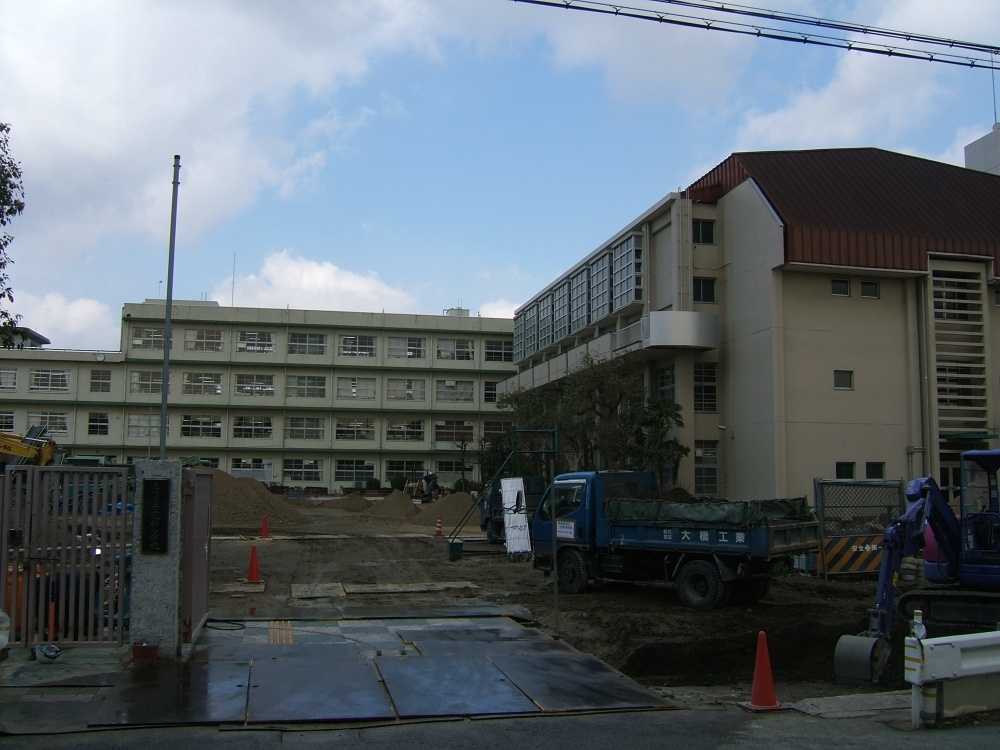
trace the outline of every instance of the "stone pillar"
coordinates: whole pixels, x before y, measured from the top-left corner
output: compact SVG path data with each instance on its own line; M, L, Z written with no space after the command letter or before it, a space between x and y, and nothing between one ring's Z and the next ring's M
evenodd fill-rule
M181 633L180 620L182 540L181 533L182 469L179 461L140 460L135 462L136 475L131 593L130 640L132 644L158 644L160 658L176 659L180 652Z

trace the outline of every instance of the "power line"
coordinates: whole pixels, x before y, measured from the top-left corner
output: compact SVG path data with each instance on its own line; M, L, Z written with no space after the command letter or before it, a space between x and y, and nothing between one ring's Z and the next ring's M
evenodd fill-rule
M792 28L731 21L720 18L665 12L649 7L635 7L594 0L511 0L516 2L634 19L709 31L718 31L740 35L833 48L879 55L980 69L997 70L1000 66L993 57L1000 53L1000 47L824 19L736 5L685 0L649 0L662 5L677 5L705 11L756 17L787 24ZM808 26L857 33L866 38L848 38L798 31L796 26ZM923 44L931 49L880 42L871 39L902 40L908 45ZM936 49L965 50L969 55Z

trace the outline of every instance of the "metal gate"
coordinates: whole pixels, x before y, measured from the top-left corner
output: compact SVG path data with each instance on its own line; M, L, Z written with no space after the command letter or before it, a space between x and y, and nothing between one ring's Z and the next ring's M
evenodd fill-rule
M844 480L814 479L815 507L821 523L822 544L819 559L819 572L824 574L867 573L878 571L881 563L881 548L885 528L892 519L900 515L905 507L905 489L903 480Z
M28 647L43 642L68 642L77 645L123 645L129 616L129 585L133 517L127 467L8 466L3 476L3 502L0 508L0 559L6 562L6 575L0 578L0 601L10 618L10 641Z

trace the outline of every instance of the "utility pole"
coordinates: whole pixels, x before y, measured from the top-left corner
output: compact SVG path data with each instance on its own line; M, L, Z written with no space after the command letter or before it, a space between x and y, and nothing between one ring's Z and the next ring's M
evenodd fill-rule
M167 412L169 387L169 364L172 339L171 324L173 275L180 162L180 156L175 154L173 164L172 199L169 237L167 281L163 341L163 360L161 390L160 433L159 460L166 461Z

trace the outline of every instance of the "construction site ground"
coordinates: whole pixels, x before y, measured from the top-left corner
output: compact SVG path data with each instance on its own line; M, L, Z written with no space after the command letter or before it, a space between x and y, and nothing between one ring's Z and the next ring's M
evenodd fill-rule
M473 501L464 493L449 495L433 503L415 505L401 492L386 497L364 498L360 494L334 499L256 499L249 517L238 496L213 506L210 608L214 616L308 618L338 605L422 607L452 603L518 606L529 610L536 628L600 659L673 702L693 706L746 699L752 690L759 633L764 631L778 700L785 702L857 692L882 692L908 689L902 678L902 636L906 624L902 622L887 677L879 686L841 685L834 680L833 656L838 637L864 631L876 584L871 578L835 579L799 574L776 578L766 598L751 606L729 606L702 612L682 606L671 587L603 583L582 594L554 594L552 579L533 569L528 555L508 556L502 544L488 544L479 530L477 514L456 535L463 540L461 555L449 554L449 539ZM255 561L263 585L245 584ZM434 534L440 519L441 536Z

